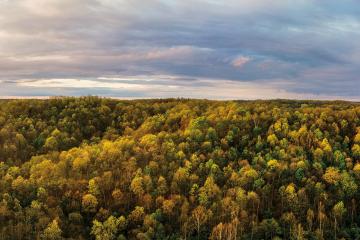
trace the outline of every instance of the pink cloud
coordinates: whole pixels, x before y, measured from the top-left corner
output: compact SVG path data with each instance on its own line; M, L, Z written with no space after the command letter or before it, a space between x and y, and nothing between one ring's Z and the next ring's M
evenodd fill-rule
M180 47L175 47L164 49L156 49L147 53L146 56L146 58L151 60L156 59L173 59L187 57L191 56L193 54L194 50L192 47L188 46L178 46Z
M251 58L249 57L244 56L240 56L236 58L231 62L231 65L236 68L240 68L244 66L242 65L244 65L250 61L251 61Z

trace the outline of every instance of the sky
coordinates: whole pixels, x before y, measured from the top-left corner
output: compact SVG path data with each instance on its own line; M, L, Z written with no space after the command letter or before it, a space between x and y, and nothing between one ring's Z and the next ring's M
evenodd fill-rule
M0 97L30 97L95 95L120 98L164 98L173 97L223 99L269 99L276 98L299 99L327 99L360 100L360 1L356 0L300 0L131 0L0 0Z

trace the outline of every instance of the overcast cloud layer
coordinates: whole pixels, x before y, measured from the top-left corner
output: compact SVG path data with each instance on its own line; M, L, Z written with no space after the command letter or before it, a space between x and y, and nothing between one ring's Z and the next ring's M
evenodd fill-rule
M343 0L312 1L308 0L275 0L132 0L0 0L0 96L98 95L112 97L137 98L164 97L180 97L226 99L287 98L360 100L360 1Z

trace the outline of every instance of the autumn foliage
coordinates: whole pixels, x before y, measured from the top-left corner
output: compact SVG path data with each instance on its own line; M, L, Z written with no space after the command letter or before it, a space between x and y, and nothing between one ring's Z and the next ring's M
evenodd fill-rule
M127 239L211 239L216 240L249 239L360 239L360 188L360 105L356 103L278 100L274 101L216 101L177 99L122 101L92 97L77 98L55 98L47 100L0 100L0 239L94 239L98 240Z

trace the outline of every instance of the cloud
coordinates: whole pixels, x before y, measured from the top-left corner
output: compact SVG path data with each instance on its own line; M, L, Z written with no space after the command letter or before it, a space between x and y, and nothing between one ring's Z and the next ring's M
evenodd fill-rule
M193 53L194 52L192 47L188 46L180 46L178 47L172 47L167 49L163 49L155 50L151 51L146 54L146 58L150 60L155 59L174 59L178 58L191 57Z
M242 66L244 65L250 61L251 61L251 58L249 57L244 56L240 56L236 58L231 62L231 63L233 67L238 68L244 67Z
M277 1L269 5L267 0L224 1L202 0L187 1L137 0L130 1L124 0L14 0L0 2L0 81L1 94L21 95L48 94L55 92L61 95L80 93L80 90L72 90L66 85L80 79L85 86L82 94L93 94L125 96L132 94L139 96L148 94L136 91L133 86L123 85L113 92L104 78L113 76L118 78L142 76L140 80L155 84L153 91L168 83L153 77L166 76L174 76L179 86L187 85L188 89L180 88L173 94L188 95L186 91L208 87L209 82L220 87L226 81L244 83L260 83L257 87L269 86L282 79L289 83L282 86L276 85L277 93L284 91L291 95L303 94L316 97L332 96L360 98L359 93L353 89L359 89L360 49L358 42L360 35L360 6L356 0L337 1L329 0L326 5L314 0ZM38 82L37 86L24 83L24 79ZM253 94L261 97L260 91L253 90ZM10 79L12 84L6 83Z

